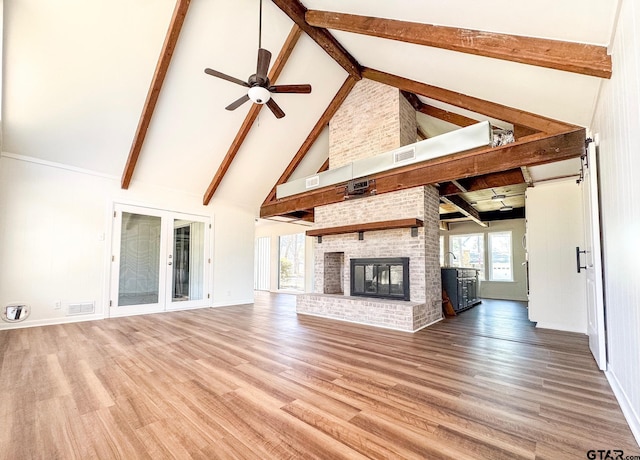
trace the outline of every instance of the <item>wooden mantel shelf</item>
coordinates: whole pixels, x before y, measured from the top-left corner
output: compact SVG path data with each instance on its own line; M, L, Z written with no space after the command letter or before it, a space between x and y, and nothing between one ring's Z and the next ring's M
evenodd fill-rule
M384 221L350 225L310 230L306 231L306 235L314 237L319 236L342 234L369 231L374 231L403 228L422 227L423 225L423 221L419 219L413 219L401 219Z

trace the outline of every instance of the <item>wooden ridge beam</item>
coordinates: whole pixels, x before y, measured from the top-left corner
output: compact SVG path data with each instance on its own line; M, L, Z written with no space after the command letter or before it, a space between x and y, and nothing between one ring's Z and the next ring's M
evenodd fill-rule
M423 162L373 175L367 178L376 180L376 190L378 194L419 186L445 182L463 178L483 175L516 168L543 164L581 156L584 152L585 128L574 127L560 134L534 135L501 147L476 149ZM261 218L285 214L318 206L343 201L343 196L337 189L345 186L343 184L323 188L284 198L271 203L263 204L260 211Z
M362 77L392 86L405 91L420 95L481 114L516 125L521 125L542 133L559 133L575 127L572 125L528 112L506 106L430 85L369 68L363 68Z
M508 170L457 180L465 188L467 192L471 192L493 188L501 187L525 183L525 179L520 167ZM456 195L462 192L453 182L441 183L439 190L440 196Z
M128 189L138 160L141 152L148 129L172 58L191 0L177 0L163 45L147 95L132 144L121 179L121 189Z
M355 78L348 76L343 84L336 94L299 149L268 195L264 202L265 203L269 202L275 199L277 186L284 183L288 180L315 142L342 104L357 82Z
M273 3L279 8L312 39L322 48L342 67L348 72L351 77L357 80L361 80L361 66L333 36L330 32L323 28L318 28L310 25L306 22L305 17L307 10L298 0L273 0Z
M481 226L487 227L487 224L482 221L480 217L479 212L474 208L465 200L461 197L456 195L452 195L447 197L441 197L441 201L448 203L456 207L463 214Z
M263 105L252 103L248 113L225 156L218 168L203 197L203 204L208 205L236 156L258 115ZM289 34L268 75L269 79L273 85L282 71L296 44L302 32L302 31L295 23Z
M343 31L470 54L603 78L610 78L612 71L611 57L604 46L538 38L427 24L323 11L310 10L305 13L306 22L312 26Z

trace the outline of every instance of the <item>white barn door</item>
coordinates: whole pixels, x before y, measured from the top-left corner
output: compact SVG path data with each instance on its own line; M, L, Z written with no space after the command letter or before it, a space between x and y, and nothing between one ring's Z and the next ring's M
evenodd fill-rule
M605 314L603 290L603 285L599 211L597 160L597 147L595 142L591 142L588 147L586 156L583 160L583 179L582 184L584 221L585 235L585 245L584 252L577 252L577 260L578 270L584 269L586 277L586 285L588 332L590 349L600 369L604 371L607 367L606 347Z

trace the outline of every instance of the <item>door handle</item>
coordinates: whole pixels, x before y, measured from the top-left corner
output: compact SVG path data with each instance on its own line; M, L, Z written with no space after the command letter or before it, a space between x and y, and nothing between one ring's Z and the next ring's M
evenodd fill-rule
M587 269L587 266L581 266L580 255L581 254L586 254L587 252L588 251L584 250L581 251L579 247L576 247L576 259L577 269L577 273L581 273L581 269Z

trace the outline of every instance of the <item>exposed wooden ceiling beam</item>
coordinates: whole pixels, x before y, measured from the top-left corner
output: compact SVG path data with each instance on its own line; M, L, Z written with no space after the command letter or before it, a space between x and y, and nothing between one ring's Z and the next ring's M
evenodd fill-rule
M450 204L454 206L459 209L461 213L468 217L479 225L485 227L488 225L482 221L479 214L477 210L471 206L468 202L461 197L456 195L452 195L447 197L441 197L441 200Z
M122 189L128 189L146 136L147 131L149 126L174 52L191 0L177 0L166 36L147 95L128 157L121 180L121 185Z
M323 172L328 170L329 168L329 159L328 157L318 170L317 173Z
M424 103L414 94L406 91L402 91L403 94L416 110L417 111L426 115L448 122L457 126L464 127L478 123L479 121L454 112L452 112ZM514 135L516 139L539 132L539 130L533 129L522 125L514 124Z
M557 133L570 129L572 125L531 113L459 93L430 85L369 68L365 68L361 71L363 77L398 88L402 90L417 94L446 103L513 124L522 125L537 131L548 133Z
M421 141L427 139L428 137L427 133L424 131L420 125L417 125L417 137L418 141Z
M275 199L277 186L284 183L288 180L327 125L336 112L340 107L357 82L355 78L348 76L345 81L332 100L303 143L264 201L266 203Z
M312 39L321 47L342 67L349 73L349 75L357 80L361 79L361 66L333 36L330 32L323 28L313 27L306 22L305 17L307 10L298 0L273 0L273 3L281 9L288 16Z
M522 172L521 167L508 170L458 180L459 184L464 188L466 192L471 192L493 188L501 187L525 183L525 179ZM440 184L439 192L441 196L455 195L461 193L461 189L452 182Z
M469 126L478 123L479 121L451 112L423 103L416 94L403 90L402 93L415 110L426 115L434 117L461 127Z
M538 165L578 157L584 153L585 128L574 127L560 134L535 135L501 147L477 149L443 157L373 175L368 179L375 179L377 194L424 185L439 183L469 177L478 176L525 166ZM284 198L271 203L263 204L260 211L261 217L267 217L285 214L343 200L343 194L337 193L339 187L331 186Z
M468 192L468 189L461 183L463 179L459 180L461 181L456 180L452 180L451 183L452 184L459 189L460 192L464 193Z
M260 104L252 104L245 119L206 191L203 198L203 204L208 205L241 147L243 143L258 115L262 107ZM268 75L269 80L273 83L275 83L292 52L302 32L302 31L295 23L289 34Z
M322 11L308 10L305 15L306 22L312 26L355 33L482 56L604 78L610 78L612 66L606 47L588 44L513 35L411 22Z
M419 111L424 114L453 124L457 126L464 127L479 123L479 121L456 113L452 112L433 106L423 103Z

